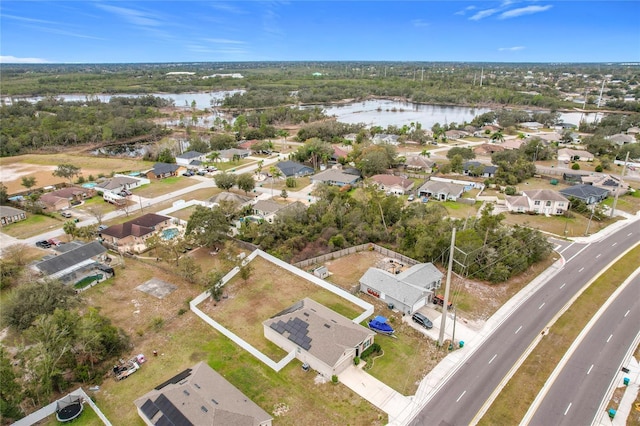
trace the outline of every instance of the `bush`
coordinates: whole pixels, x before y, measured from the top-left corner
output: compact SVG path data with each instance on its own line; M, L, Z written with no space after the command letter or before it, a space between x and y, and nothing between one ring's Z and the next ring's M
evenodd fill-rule
M504 193L507 195L512 196L516 194L516 188L512 186L507 186L505 189Z
M354 361L354 365L357 365L355 366L359 365L360 361L360 358L356 356L353 361Z
M338 376L336 375L332 375L331 380L333 384L338 384Z
M595 168L595 172L603 172L603 166L599 164Z
M188 310L184 308L180 308L178 312L178 314L179 316L185 314L187 311Z
M573 170L580 170L580 165L578 163L574 163L571 168Z

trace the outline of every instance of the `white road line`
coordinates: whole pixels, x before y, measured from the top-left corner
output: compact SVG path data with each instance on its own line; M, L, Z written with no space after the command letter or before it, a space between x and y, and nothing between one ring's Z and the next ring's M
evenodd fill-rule
M562 289L566 284L567 283L564 283L558 288Z
M573 259L577 256L583 251L587 248L588 248L590 244L586 244L585 246L569 259L564 263L567 263Z
M596 259L600 257L602 255L600 254L599 254L595 256Z
M594 367L593 363L590 368L588 370L586 374L589 375L592 370L593 366Z
M608 343L611 339L613 335L611 334L607 340L606 342Z
M514 334L517 334L522 328L522 326L520 326L515 332Z
M565 417L566 416L572 404L573 403L569 403L568 407L567 408L564 413Z
M463 391L461 395L460 395L456 401L457 402L461 401L460 400L466 392L466 391L467 390Z
M584 266L582 269L581 267L578 271L578 272L582 272L584 270Z
M625 313L624 317L626 318L630 312L630 310L629 310Z
M547 302L543 302L539 307L538 309L540 310L545 304Z
M566 251L568 249L573 245L575 244L573 241L572 243L565 247L560 253L562 253Z
M631 233L627 234L627 236L629 236L633 235L632 231Z
M612 247L618 244L616 243L618 242L614 242L612 245Z
M488 363L489 364L491 364L493 360L497 357L497 354L495 354L490 360Z

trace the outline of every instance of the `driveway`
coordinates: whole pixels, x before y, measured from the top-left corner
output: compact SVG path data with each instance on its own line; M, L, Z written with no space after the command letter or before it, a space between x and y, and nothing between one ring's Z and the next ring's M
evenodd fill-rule
M339 375L340 382L383 411L389 416L389 423L393 423L411 404L411 399L404 396L370 375L357 366L352 365Z

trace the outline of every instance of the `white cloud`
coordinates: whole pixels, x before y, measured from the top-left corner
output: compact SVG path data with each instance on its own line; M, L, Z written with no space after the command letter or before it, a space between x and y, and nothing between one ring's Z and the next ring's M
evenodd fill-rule
M233 5L225 3L210 3L209 6L220 11L225 12L237 14L242 14L246 13L244 10L240 9Z
M145 27L157 27L162 25L162 22L150 14L137 10L104 4L96 4L97 7L120 16L120 17L132 24Z
M459 11L454 13L456 15L465 15L466 13L476 9L476 6L471 5Z
M471 20L477 21L488 17L500 11L497 9L487 9L485 10L479 11L469 18Z
M411 24L415 27L426 27L430 25L430 23L422 19L415 19L411 21Z
M217 38L205 38L204 40L211 43L220 44L236 44L234 45L241 44L245 44L245 41L227 39Z
M553 7L550 5L541 6L535 5L531 5L533 6L528 6L507 11L500 14L499 19L507 19L531 14L543 12L548 10Z
M13 56L0 56L0 63L10 63L31 64L46 63L51 62L45 59L39 58L31 58L27 57L21 58Z
M523 46L515 46L511 47L504 47L497 49L500 51L517 51L525 49L525 47Z
M59 25L59 23L52 21L38 19L34 18L30 18L19 16L7 14L3 14L2 17L18 21L31 23L52 24Z

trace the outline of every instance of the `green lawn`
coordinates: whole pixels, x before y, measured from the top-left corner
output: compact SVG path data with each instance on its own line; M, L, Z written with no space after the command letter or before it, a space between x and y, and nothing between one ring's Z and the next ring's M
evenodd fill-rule
M42 215L36 215L29 213L27 215L27 219L22 221L11 224L2 228L2 232L11 236L22 239L28 238L61 227L63 224L62 218L58 219Z
M199 183L199 181L188 177L180 176L175 176L162 179L152 180L150 184L133 189L132 192L136 195L147 198L153 198L170 192L179 190Z
M616 205L616 209L629 213L634 214L640 211L640 191L636 190L633 194L626 194L622 196L619 196ZM609 197L603 201L602 204L611 207L613 207L614 197Z

